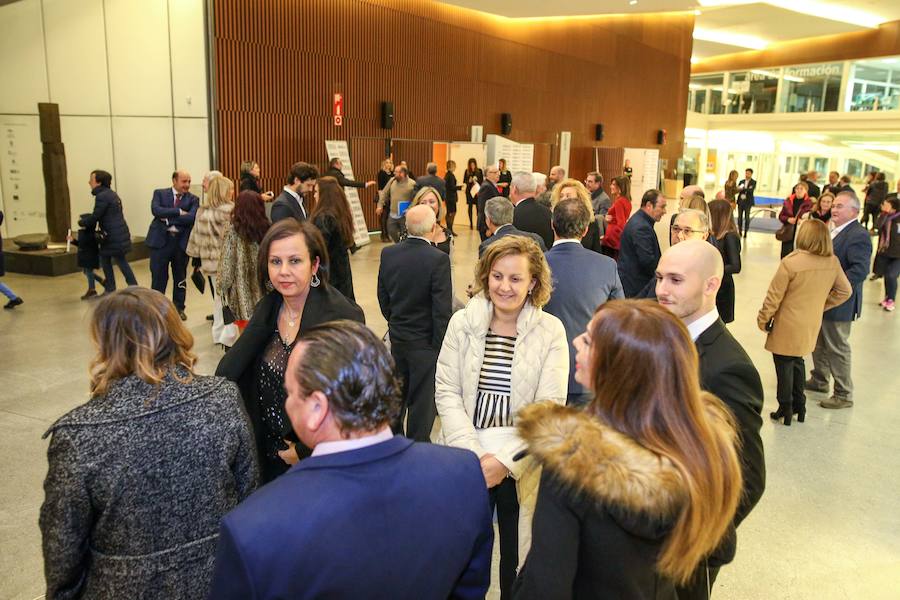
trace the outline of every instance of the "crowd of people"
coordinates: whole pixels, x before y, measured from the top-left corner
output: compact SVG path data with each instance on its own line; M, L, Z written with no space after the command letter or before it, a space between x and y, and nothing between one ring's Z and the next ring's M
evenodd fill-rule
M261 191L257 162L244 163L239 186L217 171L204 178L202 200L189 193L191 176L180 170L152 198L151 289L136 288L118 236L129 233L108 172L90 174L97 207L81 220L85 240L99 245L99 260L83 264L91 292L101 263L106 287L92 313L91 399L52 425L42 516L47 597L139 597L284 598L342 597L483 598L490 586L496 513L500 598L709 598L720 569L735 559L738 528L765 492L765 464L761 430L764 393L759 371L725 325L735 319L735 288L755 185L750 168L741 182L733 170L718 198L708 202L698 186L684 188L669 224L670 246L662 251L656 227L677 200L647 189L632 214L630 172L608 178L591 171L582 183L555 166L543 183L531 172L508 172L505 162L480 168L472 158L458 184L450 161L442 178L434 162L416 179L405 164L385 160L376 182L354 182L336 158L324 177L310 163L293 164L281 195ZM849 188L811 192L808 178L785 200L782 258L757 319L775 363L779 423L805 422L806 391L834 393L819 404L835 409L853 406L848 337L860 309L873 246L858 217L863 203ZM350 254L355 250L352 219L344 188L377 186L377 211L383 239L376 296L388 330L384 340L372 334L354 293ZM193 336L184 328L186 270L193 256L196 279L207 281L214 294L213 341L227 349L213 377L196 374ZM900 213L896 196L881 200L876 269L885 279L884 308L894 305L900 261ZM466 290L453 289L454 217L459 190L465 194L469 224L481 237L473 281ZM130 286L115 293L114 259ZM812 351L814 367L808 380L803 357ZM170 270L174 282L171 302L165 295Z

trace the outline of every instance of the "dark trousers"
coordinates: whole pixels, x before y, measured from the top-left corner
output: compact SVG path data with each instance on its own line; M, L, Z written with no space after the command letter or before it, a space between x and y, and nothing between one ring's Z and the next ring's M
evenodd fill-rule
M477 229L479 233L481 241L485 241L488 237L485 213L485 207L480 201L477 206Z
M426 346L391 341L391 353L395 361L397 377L401 380L403 402L399 416L392 428L395 433L400 433L413 440L421 442L429 442L431 433L437 413L435 402L435 375L438 352ZM406 417L406 426L404 431L404 417Z
M499 568L500 596L501 600L507 600L512 598L512 588L516 575L516 569L518 565L518 533L519 505L515 480L508 476L499 484L489 490L489 499L492 512L496 509L500 548L500 563Z
M861 224L868 228L870 216L872 220L872 226L875 227L875 222L877 218L880 213L880 206L877 204L873 204L865 203L863 209L863 214L860 220Z
M379 221L381 233L382 240L388 239L388 232L387 225L389 216L389 212L386 208L381 214Z
M88 286L88 290L95 290L96 286L96 275L93 269L87 268L83 268L82 270L86 277Z
M129 286L136 286L137 282L136 278L131 268L124 255L107 256L101 255L100 260L101 265L106 281L104 285L105 291L111 292L116 290L116 281L112 263L115 261Z
M793 252L794 248L794 240L782 242L780 257L782 259L792 252Z
M805 366L803 357L795 357L773 354L777 380L777 399L780 406L791 405L794 410L798 410L804 407L806 399L804 390Z
M676 593L678 600L706 600L711 597L711 592L714 582L717 577L720 567L707 567L705 560L695 571L694 575L688 584L676 588Z
M895 301L898 287L898 276L900 276L900 258L886 258L884 262L884 269L883 273L886 298Z
M467 206L467 211L468 219L470 226L470 230L473 226L473 221L472 216L474 204L468 203Z
M168 283L170 265L173 281L173 290L172 295L175 306L180 310L184 310L186 295L186 273L189 257L180 247L178 235L166 235L166 245L161 248L151 249L150 255L151 285L153 289L165 294Z
M738 203L738 230L740 234L745 236L749 229L751 217L750 216L750 212L753 205L748 203Z

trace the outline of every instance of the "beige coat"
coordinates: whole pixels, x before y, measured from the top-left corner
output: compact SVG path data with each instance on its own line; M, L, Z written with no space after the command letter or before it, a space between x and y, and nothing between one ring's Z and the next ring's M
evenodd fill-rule
M833 256L824 257L812 254L804 250L795 250L782 260L768 290L764 303L758 314L758 325L764 332L768 321L774 317L774 327L768 335L765 348L774 354L796 357L802 357L812 352L815 347L824 312L845 302L852 295L852 289L837 258Z
M234 205L229 202L214 208L206 207L200 207L197 211L194 225L192 229L186 251L189 256L201 258L200 270L206 275L215 276L218 270L218 264L222 250L221 246L224 235L229 226Z

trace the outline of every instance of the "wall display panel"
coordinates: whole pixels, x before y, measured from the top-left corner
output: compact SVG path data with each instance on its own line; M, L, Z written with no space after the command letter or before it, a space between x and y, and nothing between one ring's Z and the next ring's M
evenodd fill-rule
M173 127L171 118L130 117L113 117L112 126L115 151L116 174L119 183L117 189L123 203L125 216L133 236L145 236L152 218L151 211L152 193L154 189L172 186L171 174L175 168L174 153ZM193 173L195 187L200 184L200 177Z
M52 101L59 104L61 114L92 115L108 115L110 110L104 27L103 0L43 0L47 53L47 64L50 82Z
M127 116L163 116L172 114L172 105L167 6L167 0L105 0L106 28L108 51L111 108L113 114Z
M49 97L43 39L43 32L40 0L21 0L0 6L0 81L2 85L0 96L0 113L37 114L37 102L47 102Z
M173 105L175 117L204 117L208 116L206 74L206 43L204 13L204 0L168 0L169 21L170 31Z
M109 117L84 117L60 116L62 137L66 152L67 174L71 206L72 228L76 228L79 215L93 210L94 200L88 182L91 170L105 170L113 174L113 189L118 189L119 183L114 163L111 124Z
M42 145L40 141L38 116L29 115L0 115L0 142L3 150L0 154L0 185L3 191L4 232L9 237L29 233L47 232L45 194L42 166Z
M208 148L208 119L174 118L175 144L175 166L180 169L185 169L192 174L194 184L198 185L202 183L202 177L210 170Z
M612 146L647 145L660 128L673 132L662 153L673 161L681 156L687 96L693 15L677 14L517 22L513 29L505 19L435 2L394 2L387 0L343 0L337 3L320 0L213 0L218 142L219 167L233 177L242 158L256 155L262 164L264 187L271 187L291 162L302 159L325 167L324 139L350 139L357 178L374 179L380 164L379 152L369 162L354 148L355 139L394 138L394 157L407 159L416 175L424 168L432 141L468 139L472 124L484 124L484 134L500 134L500 113L512 113L515 125L510 139L535 146L535 168L552 157L559 131L572 131L572 173L580 179L592 165L590 148L594 147L593 123L607 122L605 142ZM330 101L335 91L344 94L346 112L342 128L333 126ZM382 101L394 102L394 127L390 132L379 127ZM412 155L402 140L420 140L423 150ZM649 80L668 93L640 94ZM578 79L579 87L563 92L558 82ZM585 78L585 73L604 72L604 78ZM528 64L528 77L512 76ZM616 86L603 85L599 79L618 81ZM395 59L404 56L401 69ZM260 89L277 91L260 95Z
M357 188L347 186L344 191L351 210L354 229L354 241L357 246L363 246L370 243L366 222ZM345 140L325 140L326 150L329 160L336 158L341 159L343 174L351 180L355 180L348 144Z

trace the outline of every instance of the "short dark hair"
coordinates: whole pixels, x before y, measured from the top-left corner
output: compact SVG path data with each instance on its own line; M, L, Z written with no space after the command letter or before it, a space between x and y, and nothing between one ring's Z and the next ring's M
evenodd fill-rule
M90 173L101 186L111 187L112 180L112 176L109 172L102 170L95 170Z
M885 199L884 201L889 203L894 211L900 211L900 197L892 196Z
M292 165L287 181L288 185L293 185L295 179L299 179L302 182L312 179L318 179L319 173L317 168L313 165L303 162L298 162Z
M399 416L401 403L400 384L394 374L394 361L382 341L365 325L349 320L336 320L316 326L305 333L300 341L303 345L303 361L294 374L301 390L306 394L319 391L327 397L330 410L338 424L342 434L358 431L374 431L390 424Z
M747 168L746 167L745 172L749 172L752 175L754 171L753 170L752 168Z
M849 185L851 181L851 180L850 176L845 174L840 177L839 181Z
M560 199L553 209L552 220L553 229L560 238L571 239L581 239L592 220L593 216L583 201L578 197Z
M878 181L884 181L885 179L885 173L883 172L878 172L877 174L876 172L875 179Z
M592 171L588 173L586 177L593 177L596 182L602 184L603 180L603 177L601 173L597 171Z
M306 221L301 222L294 218L288 218L277 221L270 227L260 243L257 265L260 286L264 289L271 289L271 284L268 273L268 254L272 242L297 235L302 236L308 248L311 262L319 261L320 268L318 272L323 284L327 284L329 259L325 242L318 228Z
M426 168L426 172L430 175L436 175L438 170L438 168L437 164L433 163L428 163L427 167Z
M329 160L329 168L335 168L338 163L342 161L339 157L335 157Z
M398 168L404 175L408 175L409 171L407 167L401 165L397 165L396 167L395 165L395 172Z
M662 195L660 191L656 189L650 189L645 192L642 197L640 206L643 207L647 204L651 204L651 206L656 207L659 197Z

